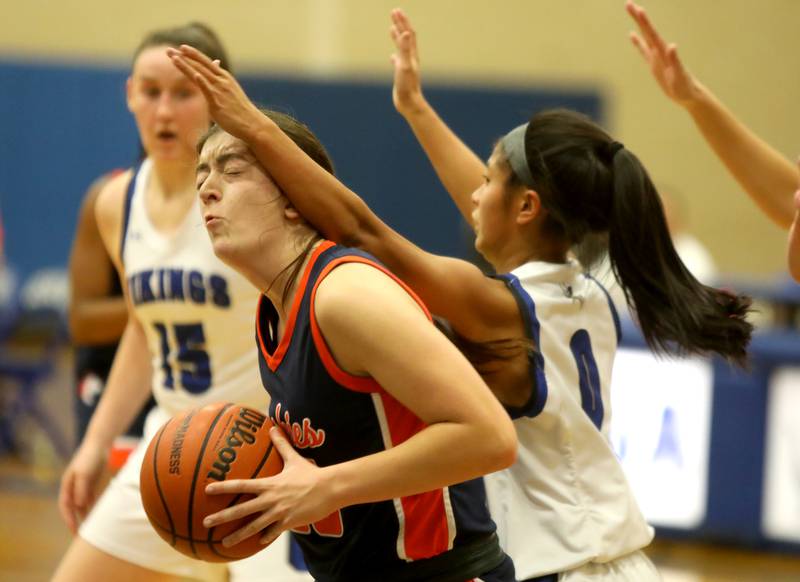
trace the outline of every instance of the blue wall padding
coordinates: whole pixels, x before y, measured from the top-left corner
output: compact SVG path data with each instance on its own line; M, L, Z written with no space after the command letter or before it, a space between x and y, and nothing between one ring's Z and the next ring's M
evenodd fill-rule
M135 126L125 104L124 86L128 70L121 68L6 61L0 61L0 205L5 225L8 258L23 278L39 268L65 266L81 198L93 179L109 169L132 164L139 152ZM341 178L371 204L385 220L423 247L441 253L464 256L469 252L464 228L406 124L392 107L390 82L362 82L277 78L266 74L242 76L244 86L256 102L295 114L318 134L331 153ZM556 106L576 108L598 119L601 115L601 99L595 91L557 91L528 88L490 88L430 86L426 94L450 124L480 156L487 157L495 140L510 128L524 121L533 110Z

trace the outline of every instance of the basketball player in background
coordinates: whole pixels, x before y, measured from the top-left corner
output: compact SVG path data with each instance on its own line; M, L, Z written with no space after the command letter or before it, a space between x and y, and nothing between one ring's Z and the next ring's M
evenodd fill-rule
M587 118L566 110L543 112L502 138L486 165L448 129L422 97L416 65L415 37L403 13L394 11L393 36L399 47L395 60L396 103L423 144L442 181L477 234L476 247L500 274L489 278L469 263L424 252L384 224L354 192L323 170L257 110L230 74L187 46L180 49L179 66L202 87L216 122L248 145L247 156L255 156L295 209L329 237L372 253L406 280L436 314L448 320L456 337L470 358L514 420L520 442L518 462L492 480L496 522L521 579L537 581L655 581L661 578L641 550L652 538L608 440L610 373L618 339L615 313L604 290L567 253L592 233L608 236L611 260L650 345L660 352L695 353L717 352L735 362L743 362L752 327L745 321L748 299L702 285L685 269L673 248L657 192L637 158ZM208 219L215 221L214 205L226 197L223 163L210 175L205 145L198 177ZM259 324L265 344L262 372L271 382L284 344L277 341L282 332L262 307ZM216 252L238 240L222 214L222 222L207 226L219 230ZM276 305L282 322L288 308L285 300ZM259 505L267 504L271 494L267 491Z
M246 581L308 579L290 569L286 544L279 544L253 557L230 565L201 562L177 553L155 533L145 515L139 493L139 474L142 456L152 435L172 414L214 401L232 401L264 411L269 401L259 384L256 353L252 345L252 315L259 293L249 282L216 258L202 224L194 184L197 139L210 127L210 115L204 97L172 64L166 54L167 47L190 42L227 67L226 53L215 34L203 24L192 24L148 33L136 50L127 87L127 104L134 117L146 156L138 167L111 178L98 195L95 205L96 223L107 252L119 272L128 308L127 321L104 393L78 449L63 475L59 500L61 514L72 531L78 533L54 575L55 582L192 579ZM152 393L157 404L147 416L144 439L95 505L97 482L115 438L128 426Z

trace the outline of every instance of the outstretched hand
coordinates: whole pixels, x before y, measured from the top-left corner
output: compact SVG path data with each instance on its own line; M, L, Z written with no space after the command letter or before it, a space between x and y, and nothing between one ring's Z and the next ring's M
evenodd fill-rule
M697 80L686 70L677 53L677 46L673 43L668 44L654 27L644 9L631 0L627 0L626 5L626 10L636 23L641 34L631 31L630 36L631 42L638 50L650 68L652 74L665 94L671 99L680 105L685 106L691 104L698 96L700 92Z
M269 431L272 442L284 461L284 467L281 473L272 477L257 479L233 480L209 484L205 489L208 494L248 494L257 496L204 518L204 526L208 528L253 514L261 513L242 528L223 538L223 545L231 546L263 530L261 542L266 545L275 540L283 531L317 522L339 509L332 501L332 495L325 489L322 479L322 470L296 452L280 428L274 427Z
M393 100L395 107L401 115L406 116L416 111L423 101L420 76L419 59L417 48L416 35L406 14L400 9L394 9L391 13L392 24L390 28L390 35L396 47L396 52L392 54L391 59L394 69Z
M189 45L183 45L178 49L169 47L166 52L176 67L190 80L198 86L208 103L211 116L220 127L232 135L246 141L249 132L263 116L256 106L247 96L239 83L230 72L221 67L219 61L213 61L203 53Z

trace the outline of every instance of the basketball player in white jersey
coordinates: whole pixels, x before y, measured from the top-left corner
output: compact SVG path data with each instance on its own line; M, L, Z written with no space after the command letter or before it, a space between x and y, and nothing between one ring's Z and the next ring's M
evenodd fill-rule
M451 132L421 96L413 31L403 13L394 11L393 36L399 48L395 60L395 98L452 197L477 234L476 247L500 275L488 278L470 263L426 253L389 228L352 191L322 170L281 134L260 129L260 114L230 75L218 67L202 67L197 79L204 87L214 119L225 130L243 140L298 211L328 238L371 252L412 286L434 313L450 321L455 338L515 420L520 446L516 465L488 480L494 512L507 551L515 563L518 579L539 582L625 581L649 582L661 577L641 550L652 540L653 531L645 522L608 440L610 374L618 337L617 317L605 291L571 255L571 249L595 236L606 237L610 259L649 345L660 352L705 354L713 351L741 364L753 326L745 321L749 299L701 285L682 264L671 242L657 192L637 158L586 117L566 110L543 112L504 136L486 165Z
M251 558L228 565L207 563L181 555L155 533L145 516L139 493L139 472L144 451L156 430L176 412L216 401L231 401L266 411L268 400L259 379L252 318L259 293L248 281L216 258L203 224L195 190L196 141L210 126L209 108L202 94L175 68L166 54L167 47L190 42L227 67L225 52L214 33L201 24L192 25L150 33L135 52L132 72L127 84L127 103L135 118L147 158L139 166L112 179L97 198L96 213L98 226L108 251L123 279L130 317L114 361L108 385L79 448L63 475L59 503L64 520L77 535L54 575L56 581L186 580L282 581L311 579L289 566L287 538ZM147 417L144 439L95 505L97 481L113 439L130 423L152 391L157 404Z

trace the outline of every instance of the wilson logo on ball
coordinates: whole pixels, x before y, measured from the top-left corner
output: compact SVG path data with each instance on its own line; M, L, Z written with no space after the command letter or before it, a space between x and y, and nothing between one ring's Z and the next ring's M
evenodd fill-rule
M227 446L217 451L217 458L213 464L211 470L207 473L207 477L218 481L223 481L231 468L231 464L236 460L237 450L245 444L252 445L255 441L257 431L262 428L267 417L251 409L241 408L239 412L239 418L235 420L229 431L226 441Z

